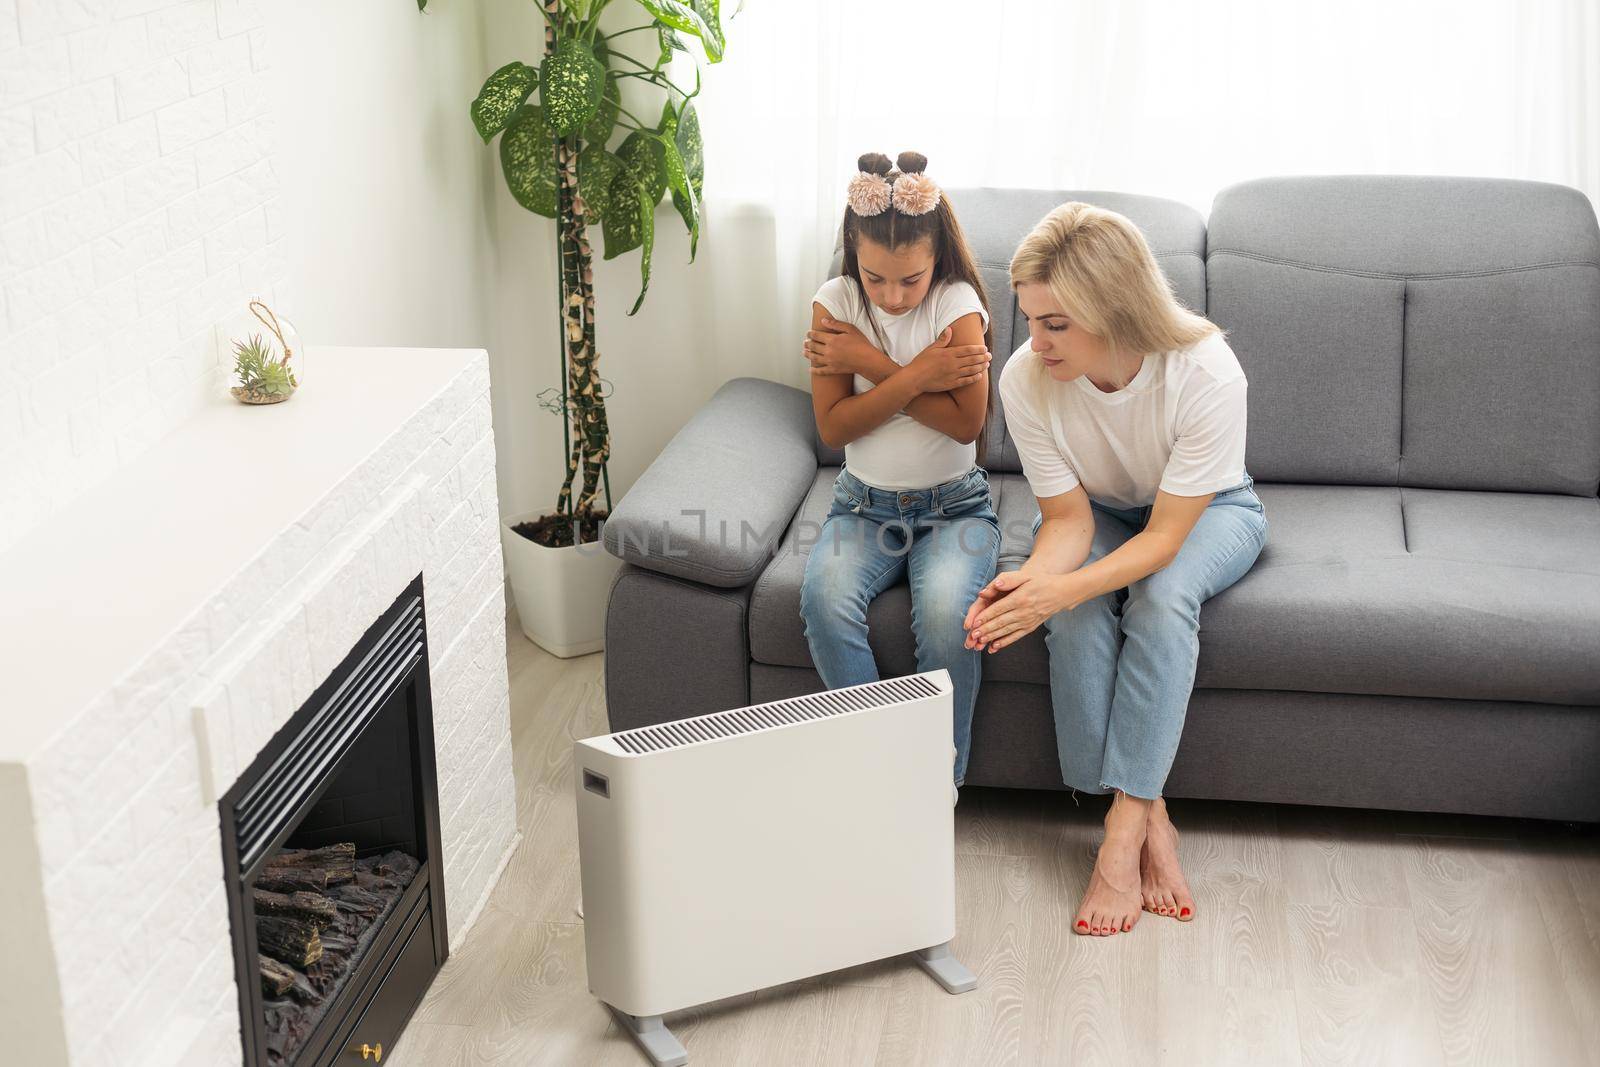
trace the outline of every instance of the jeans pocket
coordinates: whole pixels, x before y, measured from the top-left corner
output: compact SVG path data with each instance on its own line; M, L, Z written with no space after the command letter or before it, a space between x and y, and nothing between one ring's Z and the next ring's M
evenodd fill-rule
M953 499L941 498L938 508L938 515L943 518L963 518L983 516L992 516L992 500L986 484L975 491L963 494Z
M977 503L990 501L990 486L985 472L980 468L975 468L973 472L960 482L953 485L948 492L940 492L938 510L941 515L963 515L969 513Z

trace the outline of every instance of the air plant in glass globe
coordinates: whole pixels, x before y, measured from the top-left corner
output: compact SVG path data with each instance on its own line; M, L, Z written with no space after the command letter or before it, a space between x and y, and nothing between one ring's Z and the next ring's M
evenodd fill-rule
M276 404L289 399L301 383L295 371L303 372L303 358L291 368L291 361L297 354L298 338L291 323L278 317L261 301L252 301L248 307L276 338L277 346L259 334L253 334L246 341L233 341L235 385L229 390L236 399L250 405Z

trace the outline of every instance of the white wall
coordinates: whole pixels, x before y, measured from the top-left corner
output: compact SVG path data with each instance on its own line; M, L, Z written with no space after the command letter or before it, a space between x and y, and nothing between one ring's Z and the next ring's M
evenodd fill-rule
M0 0L0 502L0 550L89 485L110 475L192 411L214 386L221 341L215 328L257 294L273 301L283 270L278 175L271 153L273 125L265 90L266 39L254 0Z
M258 295L295 322L305 343L478 347L488 343L491 154L479 143L466 114L485 72L478 6L466 0L443 0L424 16L405 0L275 0L0 0L0 502L0 550L89 486L114 474L219 388L231 338L260 328L243 306Z
M489 158L469 122L467 109L485 74L477 5L473 0L436 0L423 15L410 0L272 0L265 21L274 50L271 90L280 133L278 158L287 213L292 316L305 341L313 344L480 347L486 343L489 220L485 208Z
M496 146L480 143L466 110L486 74L513 57L539 61L542 24L534 4L434 0L423 14L408 0L279 0L263 6L251 0L0 0L0 501L0 551L55 508L126 464L216 388L230 338L259 327L242 310L258 294L294 321L306 344L481 346L490 349L502 513L550 510L563 472L561 420L538 407L540 392L559 386L553 223L524 211L505 192ZM614 384L612 489L619 498L682 423L726 378L748 373L806 383L798 358L779 360L780 319L767 308L719 301L718 278L769 277L776 253L769 220L748 209L707 219L695 265L671 203L659 209L654 281L642 312L627 317L639 284L638 253L602 263L600 229L594 231L602 374ZM613 29L640 21L635 4L617 4L607 18ZM706 66L707 95L717 91L718 68Z

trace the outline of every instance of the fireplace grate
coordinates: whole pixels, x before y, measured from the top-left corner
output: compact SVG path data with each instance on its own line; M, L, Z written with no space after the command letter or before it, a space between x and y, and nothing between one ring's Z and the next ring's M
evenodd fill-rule
M415 596L350 673L318 709L303 730L234 806L238 840L238 868L241 876L250 870L295 818L305 800L343 756L424 652L424 627L421 596Z

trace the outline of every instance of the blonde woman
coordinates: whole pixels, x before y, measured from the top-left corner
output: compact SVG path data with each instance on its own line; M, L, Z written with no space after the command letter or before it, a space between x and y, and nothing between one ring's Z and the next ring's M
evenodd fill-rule
M1196 671L1201 605L1247 573L1263 547L1268 523L1245 468L1246 378L1218 327L1177 304L1140 231L1122 215L1079 202L1058 206L1023 240L1011 263L1011 279L1031 336L1002 370L1000 393L1006 421L1041 513L1032 554L1020 570L1000 574L984 588L965 616L969 646L993 652L1045 626L1059 758L1064 783L1075 790L1114 794L1090 884L1072 924L1075 933L1101 936L1130 931L1144 910L1190 922L1196 906L1179 864L1176 833L1161 797L1179 741Z

